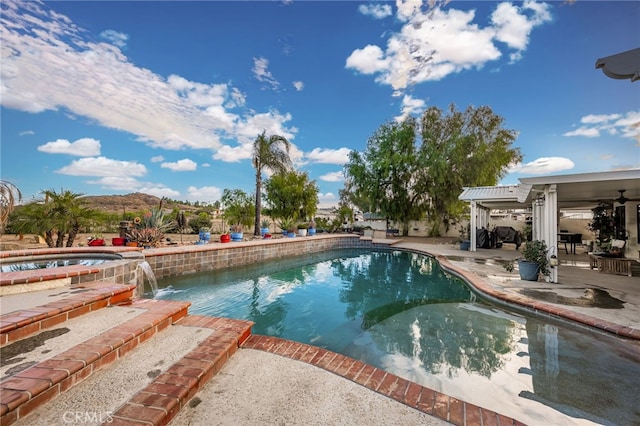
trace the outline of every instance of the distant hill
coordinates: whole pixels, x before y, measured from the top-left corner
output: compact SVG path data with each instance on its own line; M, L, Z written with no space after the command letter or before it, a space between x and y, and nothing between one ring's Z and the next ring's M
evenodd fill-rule
M98 210L111 213L137 212L160 207L161 198L152 195L141 193L132 193L125 195L89 196L82 197L88 202L88 207ZM195 211L199 209L196 207L170 201L166 199L162 201L162 208L168 210L176 207L181 210L190 211Z

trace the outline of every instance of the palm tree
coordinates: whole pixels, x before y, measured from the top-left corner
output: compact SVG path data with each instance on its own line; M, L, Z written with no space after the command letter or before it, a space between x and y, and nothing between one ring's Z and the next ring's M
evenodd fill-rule
M256 171L255 211L254 236L260 236L261 208L262 174L265 168L277 173L286 171L292 168L292 163L289 155L290 143L284 136L276 135L266 136L266 130L254 140L252 155L252 164Z
M95 218L96 211L86 207L86 200L82 199L83 194L75 193L68 190L62 190L58 193L54 190L43 190L44 199L28 204L21 209L17 227L20 232L27 232L39 235L44 235L48 247L62 247L67 236L66 246L71 247L81 227L88 224L90 220Z
M19 203L22 199L22 195L19 189L13 184L4 180L0 180L0 235L4 230L5 226L17 202Z

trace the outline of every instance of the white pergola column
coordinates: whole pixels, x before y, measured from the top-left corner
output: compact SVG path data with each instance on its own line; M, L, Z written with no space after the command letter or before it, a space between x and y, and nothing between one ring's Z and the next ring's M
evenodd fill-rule
M532 240L543 240L542 234L542 230L543 226L542 222L543 218L543 205L538 205L537 201L532 202L532 215L533 213L532 222Z
M477 249L476 244L477 236L475 231L477 223L477 204L475 200L470 202L471 207L470 220L470 227L469 225L470 233L470 245L469 250L474 252L478 250Z
M556 185L549 185L545 187L544 194L544 201L542 219L541 239L545 241L546 245L549 250L548 257L552 254L557 254L557 239L558 219L557 198ZM547 282L558 283L558 267L555 268L550 268L550 276L546 277L545 278Z

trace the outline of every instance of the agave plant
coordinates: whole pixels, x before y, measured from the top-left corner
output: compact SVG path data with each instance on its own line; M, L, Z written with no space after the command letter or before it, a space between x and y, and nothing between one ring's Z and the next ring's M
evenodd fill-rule
M136 217L134 220L134 227L127 232L126 236L129 241L137 242L141 246L158 246L163 239L167 231L176 225L171 221L165 221L164 213L158 209L154 209L145 213L142 218Z

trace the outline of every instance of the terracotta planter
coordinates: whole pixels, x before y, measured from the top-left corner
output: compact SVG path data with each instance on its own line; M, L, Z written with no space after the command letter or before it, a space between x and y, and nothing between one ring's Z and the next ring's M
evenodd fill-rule
M138 243L134 241L128 241L130 242L126 242L126 246L131 247L138 247Z

